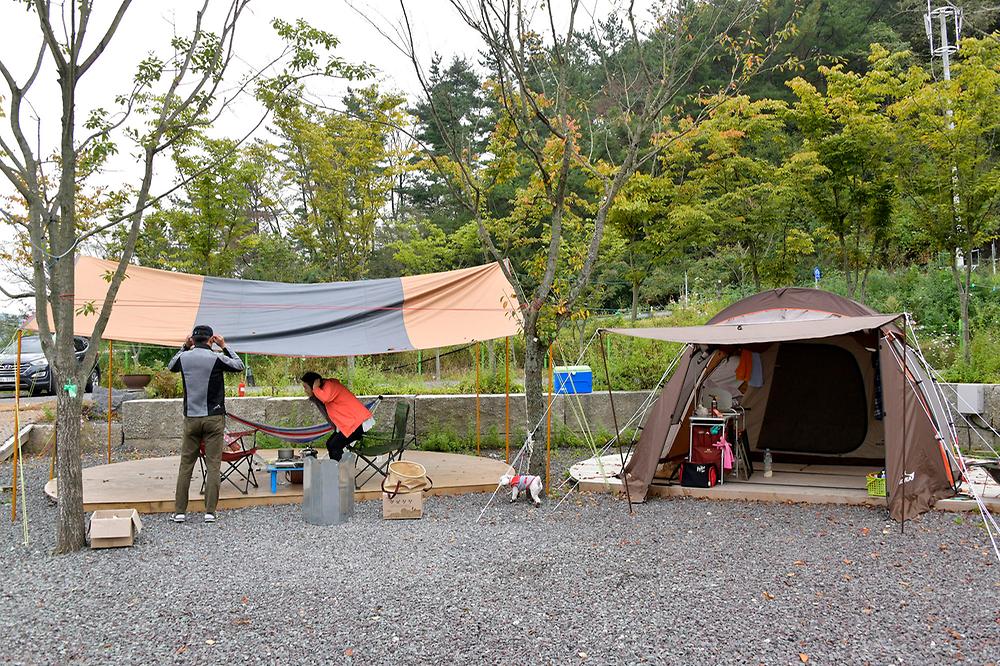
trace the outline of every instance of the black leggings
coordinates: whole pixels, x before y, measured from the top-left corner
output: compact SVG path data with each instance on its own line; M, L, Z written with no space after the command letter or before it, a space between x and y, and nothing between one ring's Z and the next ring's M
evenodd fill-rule
M334 460L340 461L344 450L350 443L360 442L363 438L363 428L359 426L355 431L348 436L344 436L343 433L338 430L329 437L326 443L330 458Z

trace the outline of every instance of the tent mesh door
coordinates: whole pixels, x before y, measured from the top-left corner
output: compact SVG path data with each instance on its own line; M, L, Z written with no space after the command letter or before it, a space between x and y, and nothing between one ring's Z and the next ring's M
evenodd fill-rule
M838 346L827 344L783 343L778 351L770 390L757 448L800 453L842 455L856 450L864 443L868 426L868 408L864 379L853 354Z

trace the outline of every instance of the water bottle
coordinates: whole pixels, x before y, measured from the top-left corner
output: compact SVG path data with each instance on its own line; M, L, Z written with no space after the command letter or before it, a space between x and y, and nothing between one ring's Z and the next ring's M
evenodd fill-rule
M764 477L769 478L773 476L773 471L772 466L773 462L772 455L769 449L765 449L764 460Z

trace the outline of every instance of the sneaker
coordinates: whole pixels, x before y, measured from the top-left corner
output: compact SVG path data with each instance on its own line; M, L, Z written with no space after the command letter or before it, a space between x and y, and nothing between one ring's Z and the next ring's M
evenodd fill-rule
M212 523L216 522L216 518L215 514L211 513L206 513L204 517L204 522L207 523Z
M184 523L186 520L186 515L182 513L178 513L171 516L171 520L176 523Z

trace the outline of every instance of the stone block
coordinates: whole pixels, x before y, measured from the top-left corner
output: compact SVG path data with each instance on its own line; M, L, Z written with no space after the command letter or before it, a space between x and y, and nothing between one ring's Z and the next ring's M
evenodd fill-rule
M108 435L106 422L86 421L82 424L80 442L81 450L86 453L95 453L106 452L107 448ZM49 423L41 424L37 423L32 426L28 439L24 444L24 452L33 455L45 453L51 455L55 430L54 424ZM112 421L111 442L113 454L121 449L121 424Z
M178 399L153 399L129 401L122 404L122 420L127 443L135 440L174 438L178 439L182 436L183 410L182 401Z

